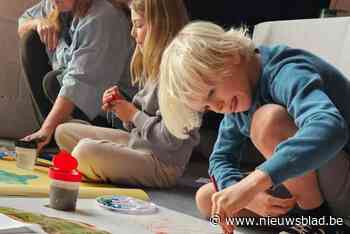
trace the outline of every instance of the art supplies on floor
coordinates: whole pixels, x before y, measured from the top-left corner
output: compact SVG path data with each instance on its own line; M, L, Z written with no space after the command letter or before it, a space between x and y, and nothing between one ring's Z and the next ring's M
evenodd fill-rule
M64 219L56 217L51 217L37 213L28 212L20 210L9 208L4 207L0 207L0 234L88 234L112 234L106 231L99 230L93 225L88 224L77 221Z
M35 166L34 170L25 170L16 167L16 162L14 161L0 160L0 196L15 196L38 197L48 197L49 191L50 180L48 176L48 167L44 166ZM143 200L149 200L148 196L142 189L136 188L121 188L111 184L91 183L84 183L86 182L80 184L79 194L79 198L95 198L99 196L110 195L121 195L134 197Z
M121 213L138 215L147 214L153 214L157 212L158 210L157 206L153 203L126 196L103 196L96 198L97 203L102 207L111 210Z

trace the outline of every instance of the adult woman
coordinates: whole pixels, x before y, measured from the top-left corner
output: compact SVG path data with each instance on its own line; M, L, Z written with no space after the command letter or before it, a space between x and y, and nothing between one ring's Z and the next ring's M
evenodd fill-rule
M101 103L100 98L106 88L119 81L122 87L128 88L129 79L128 66L131 57L132 43L129 37L129 20L122 8L117 6L118 1L76 0L42 0L23 14L19 20L18 32L21 38L21 57L23 70L41 114L42 118L46 118L41 127L38 131L26 137L25 140L44 139L38 147L42 147L49 142L54 131L59 124L68 120L71 116L101 124L101 119L99 115L100 110L97 106ZM117 55L118 59L112 59Z

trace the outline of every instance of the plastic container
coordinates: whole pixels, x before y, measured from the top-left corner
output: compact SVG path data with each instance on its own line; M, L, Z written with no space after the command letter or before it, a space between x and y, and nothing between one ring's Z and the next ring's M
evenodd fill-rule
M37 143L34 141L22 141L20 140L15 142L16 160L16 166L19 168L29 170L33 170L36 162L37 156Z
M49 195L50 203L50 207L54 209L66 211L74 211L76 208L76 202L78 197L80 184L81 180L81 176L77 169L78 164L77 160L65 151L62 151L53 158L53 164L54 166L49 169L49 176L51 180Z

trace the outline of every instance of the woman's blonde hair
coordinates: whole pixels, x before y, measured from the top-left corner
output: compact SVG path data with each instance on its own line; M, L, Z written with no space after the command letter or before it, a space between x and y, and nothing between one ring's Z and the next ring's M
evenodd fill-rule
M192 100L200 100L205 92L219 82L225 76L230 76L230 64L234 64L238 65L242 60L251 58L255 53L255 46L251 39L247 34L247 29L244 27L227 31L213 23L199 21L188 24L170 44L164 53L160 68L161 92L166 92L188 104Z
M76 0L74 7L73 12L72 11L74 17L84 17L87 13L91 6L94 0ZM60 32L62 28L61 26L60 17L60 13L57 9L53 9L46 18L51 22L55 24L55 27L58 32ZM111 3L114 7L123 9L128 15L128 0L106 0Z
M144 17L147 30L144 45L142 51L138 47L135 49L131 63L131 72L133 84L139 83L137 84L142 87L148 80L158 80L159 68L163 52L167 46L188 21L188 17L186 9L182 0L133 0L131 3L131 9L135 11L138 14Z

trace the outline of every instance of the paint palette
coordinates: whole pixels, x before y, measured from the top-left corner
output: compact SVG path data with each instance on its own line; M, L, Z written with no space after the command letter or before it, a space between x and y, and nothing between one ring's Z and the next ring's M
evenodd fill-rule
M96 199L97 203L102 207L111 210L122 213L129 214L151 214L156 213L158 209L156 205L153 203L144 201L130 197L126 196L102 196L97 198Z

